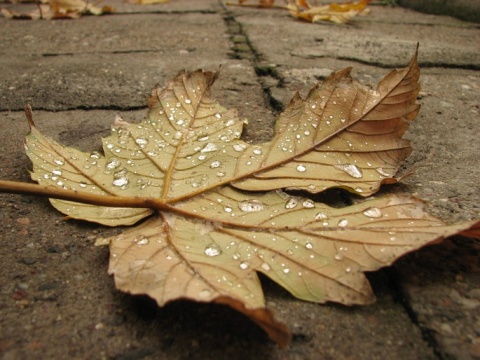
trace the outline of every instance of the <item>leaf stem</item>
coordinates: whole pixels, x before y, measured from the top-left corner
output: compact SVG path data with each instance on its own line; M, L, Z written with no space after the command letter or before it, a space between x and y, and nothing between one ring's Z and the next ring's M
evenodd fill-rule
M135 197L123 197L107 195L101 195L91 194L74 190L63 189L50 186L20 182L0 180L0 193L26 194L71 201L100 206L113 207L144 208L159 210L166 210L171 208L168 205L158 199L153 198Z

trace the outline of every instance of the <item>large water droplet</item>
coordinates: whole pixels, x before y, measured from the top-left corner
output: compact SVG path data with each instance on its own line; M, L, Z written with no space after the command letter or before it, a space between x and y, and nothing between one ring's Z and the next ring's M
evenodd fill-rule
M320 220L327 219L328 217L328 215L322 212L320 212L315 215L315 220Z
M141 147L145 146L148 142L148 140L143 138L137 138L135 141L137 145L141 146Z
M65 164L63 157L62 159L54 159L53 162L57 165L61 166Z
M128 186L129 180L127 177L127 171L124 169L122 169L114 174L114 180L112 183L112 185L119 187L121 187L121 189L126 189Z
M264 210L266 208L265 204L257 200L245 200L247 201L243 201L239 202L239 209L245 212L255 212Z
M345 172L349 175L355 178L361 178L363 175L362 171L356 165L350 164L338 164L334 167Z
M208 143L199 151L203 153L217 151L218 149L217 145L213 143Z
M290 209L295 208L298 204L298 199L296 198L289 198L285 205L285 206L286 209Z
M363 215L364 215L371 218L378 218L382 216L383 214L380 208L372 207L370 208L369 208L364 211L363 210Z
M145 236L143 235L139 235L135 237L133 241L138 245L145 245L149 243L149 239Z
M241 264L239 265L242 270L244 270L248 269L249 265L249 263L247 261L243 261L239 263Z
M208 289L203 289L205 290L200 291L199 296L203 298L205 298L210 297L211 293L212 292Z
M238 152L240 152L247 148L246 144L240 143L238 143L233 145L233 149Z
M306 167L305 166L300 164L301 165L297 165L296 170L299 172L304 172L306 171Z
M346 227L348 224L348 220L346 219L340 219L337 225L340 227Z
M261 268L266 271L272 270L271 269L270 265L266 263L262 263Z
M59 176L62 175L62 171L61 171L57 169L53 170L52 169L52 174L55 175Z
M306 248L309 249L313 249L313 244L309 242L308 241L305 245Z
M206 255L213 257L220 255L222 252L220 246L214 243L210 243L205 249L205 251L204 251Z
M115 169L120 166L121 163L119 159L115 158L112 158L106 165L106 169L110 171Z
M101 156L99 152L95 151L90 154L90 158L95 159L100 159Z
M262 149L260 148L255 148L253 151L253 153L257 155L261 155L262 153Z
M387 177L391 177L392 176L381 167L379 167L375 169L380 175Z
M210 164L210 168L216 168L220 167L221 163L220 161L214 161Z
M314 208L315 206L315 205L314 201L313 201L309 199L302 201L302 206L305 208Z

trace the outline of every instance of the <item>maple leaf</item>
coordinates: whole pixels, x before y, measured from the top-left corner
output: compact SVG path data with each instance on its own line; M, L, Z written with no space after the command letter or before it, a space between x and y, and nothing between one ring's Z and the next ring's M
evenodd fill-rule
M249 0L238 0L238 4L227 2L227 5L247 7L274 8L287 9L292 16L298 19L314 23L322 21L328 21L341 24L346 23L356 16L367 11L366 7L371 0L359 0L358 2L336 3L332 3L320 6L313 6L306 0L289 0L286 5L274 5L275 0L261 0L256 4L247 3Z
M305 196L334 187L340 187L364 196L374 193L382 183L393 183L400 163L410 153L410 144L401 138L418 111L419 70L415 55L406 68L392 71L372 90L353 80L348 69L336 72L321 85L315 86L304 100L297 94L278 120L273 139L265 144L250 144L240 139L245 121L240 120L236 111L222 107L209 93L217 75L211 72L181 73L164 88L155 86L148 100L149 109L147 118L139 124L130 124L117 117L111 135L103 140L103 155L97 152L87 153L61 145L41 134L35 126L30 111L26 113L31 129L25 141L26 152L33 164L32 178L38 185L0 181L0 191L37 194L50 197L52 205L71 218L92 221L111 226L130 225L150 215L146 221L115 236L99 240L98 245L110 245L109 273L114 275L117 288L133 294L147 294L161 305L180 299L226 304L248 316L266 331L273 340L284 347L289 341L289 330L267 309L257 272L261 272L302 300L322 303L332 301L348 304L367 304L375 299L364 273L390 264L404 254L454 234L480 237L480 222L473 221L450 226L424 212L422 202L407 195L389 195L342 208L334 208ZM304 197L287 193L285 189L304 190Z

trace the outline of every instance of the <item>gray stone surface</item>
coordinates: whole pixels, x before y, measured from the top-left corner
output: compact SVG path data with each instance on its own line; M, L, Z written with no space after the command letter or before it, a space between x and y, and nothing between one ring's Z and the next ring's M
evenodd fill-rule
M161 5L137 6L115 2L118 13L103 17L86 17L73 21L17 21L0 19L0 135L0 178L27 182L29 163L24 154L23 138L27 128L22 111L25 102L32 103L36 123L43 132L65 144L87 150L99 149L99 137L107 135L116 112L129 121L140 121L145 114L146 96L157 82L164 83L182 69L221 70L213 91L224 106L238 108L241 115L251 120L244 137L251 141L265 141L271 136L275 116L286 105L296 90L305 95L309 88L335 70L353 65L355 77L373 85L394 66L406 65L420 41L421 84L421 112L407 134L415 149L405 164L405 170L414 169L413 175L383 191L415 193L428 201L429 210L449 222L479 218L478 155L480 80L479 41L479 26L448 17L428 15L401 8L372 7L372 13L346 26L301 23L280 10L224 9L217 0L177 1ZM293 344L286 350L277 349L257 327L232 311L222 307L178 302L159 310L150 300L116 292L112 280L106 273L109 250L92 247L95 238L120 231L75 221L65 221L44 199L2 194L0 198L0 353L4 359L39 358L144 359L439 359L480 359L480 243L459 237L402 258L394 267L369 275L379 300L371 306L349 308L335 304L319 305L298 301L270 281L263 279L268 305L293 330Z
M432 14L447 15L457 17L464 20L471 21L480 22L480 2L476 0L397 0L399 5Z

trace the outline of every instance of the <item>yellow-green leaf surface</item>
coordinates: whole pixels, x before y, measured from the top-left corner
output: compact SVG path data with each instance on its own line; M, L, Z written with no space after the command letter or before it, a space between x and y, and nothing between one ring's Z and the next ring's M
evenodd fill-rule
M179 299L226 304L250 317L281 345L287 345L289 338L288 330L267 310L257 273L262 272L300 299L317 302L335 301L345 304L365 304L374 301L374 296L364 273L390 264L404 254L454 234L479 237L479 223L471 222L448 226L425 213L420 201L408 196L386 196L339 209L302 197L285 193L284 189L300 189L314 194L333 187L340 187L364 196L374 193L382 183L393 182L400 163L410 152L409 143L401 138L418 111L417 99L419 72L415 55L407 68L389 73L373 91L353 80L348 69L335 73L322 84L313 88L305 100L296 95L277 123L275 137L268 143L253 145L240 139L245 122L238 119L237 111L223 108L209 93L217 74L206 72L181 73L165 87L155 87L148 100L149 109L147 118L139 124L131 124L116 118L110 137L103 139L103 154L82 152L59 144L41 134L30 119L31 130L26 139L26 151L33 163L32 178L39 183L42 194L51 196L53 205L68 216L112 226L132 224L152 214L145 222L101 243L110 245L111 253L109 272L114 275L117 287L126 292L149 295L161 305Z

